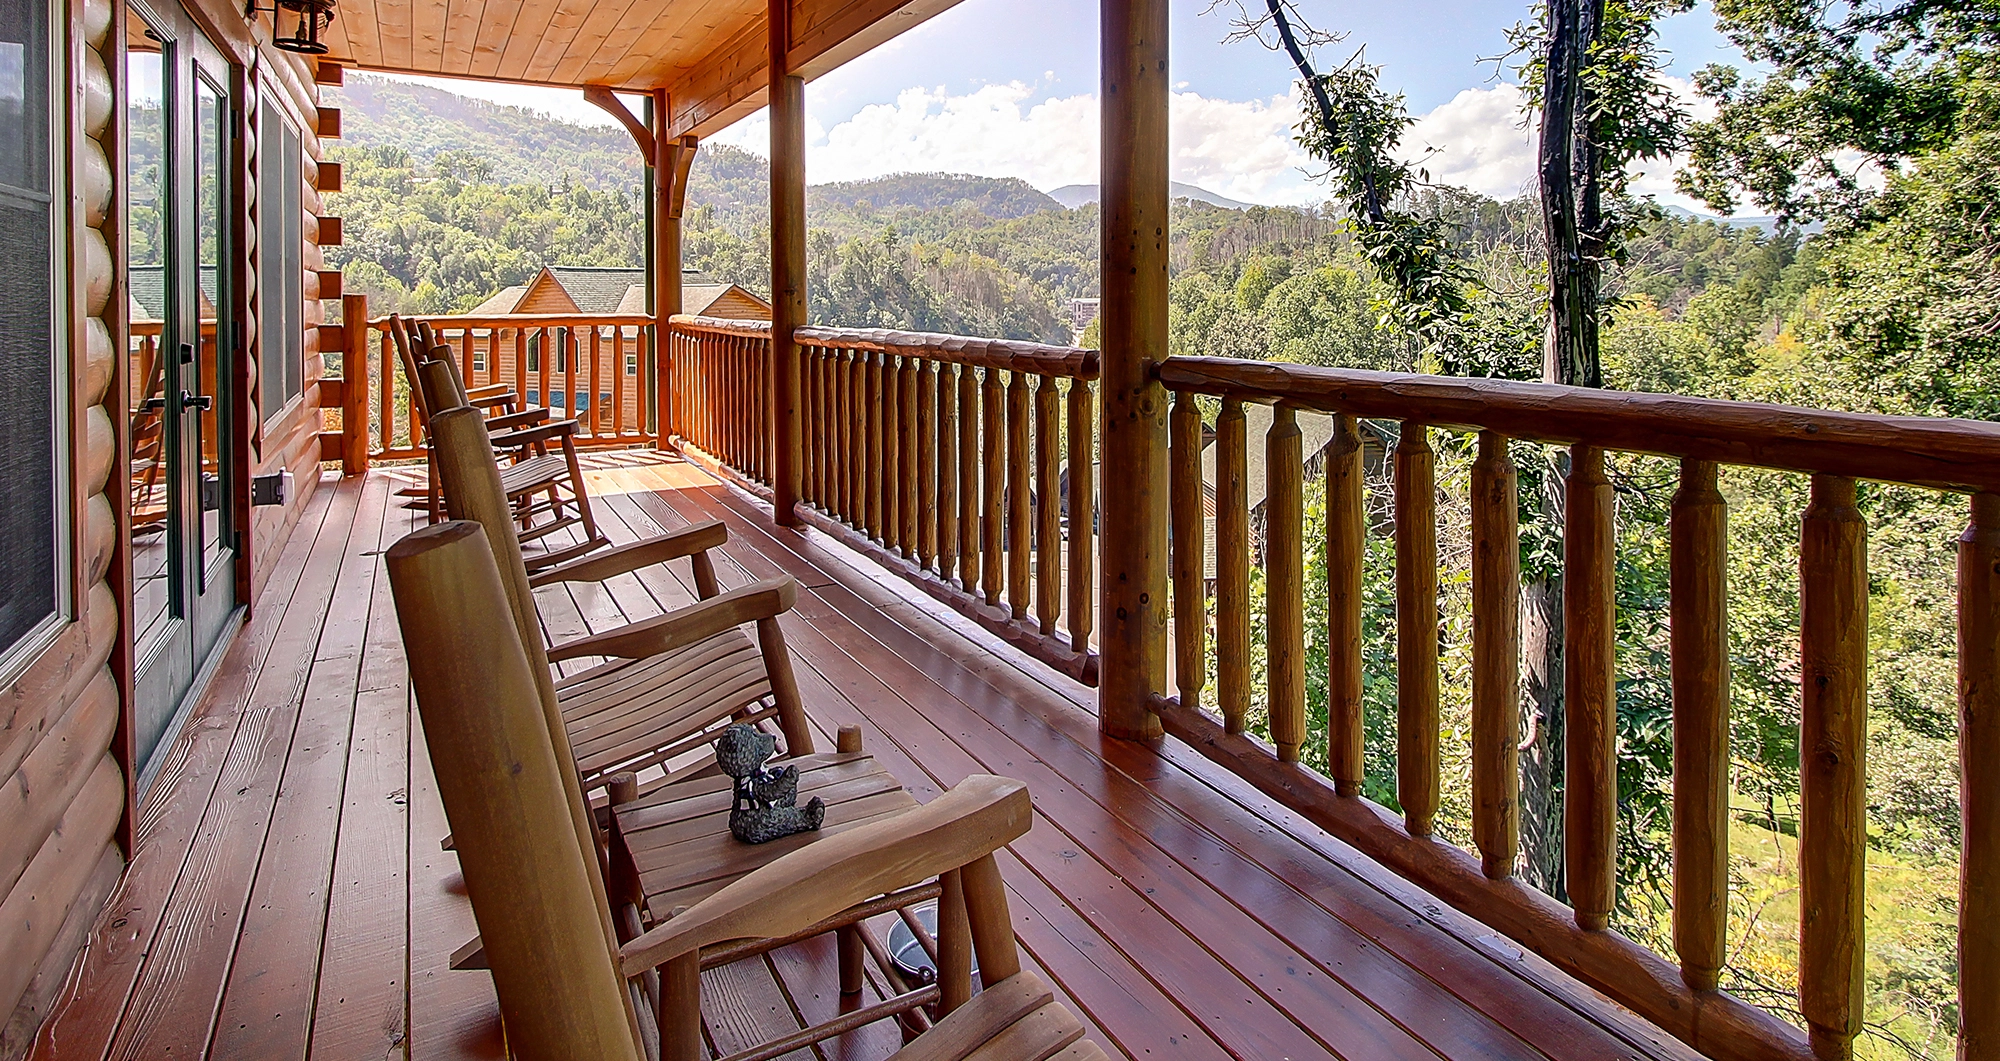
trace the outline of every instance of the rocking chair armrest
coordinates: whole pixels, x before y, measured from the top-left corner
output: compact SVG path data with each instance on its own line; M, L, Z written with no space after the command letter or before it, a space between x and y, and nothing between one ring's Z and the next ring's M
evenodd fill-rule
M550 647L548 657L551 663L591 656L642 659L653 657L704 640L748 622L774 618L793 608L797 593L797 582L789 576L764 580L707 599L663 615Z
M880 820L824 836L757 869L621 947L619 957L624 976L632 977L699 948L732 940L775 938L801 931L862 902L970 864L1025 834L1031 825L1032 804L1026 784L1010 778L975 773L929 803Z
M524 427L534 426L548 420L551 415L547 409L535 408L492 417L484 421L489 434Z
M504 383L496 383L469 388L466 393L468 398L473 404L477 404L480 400L494 398L504 398L510 402L518 402L519 398L515 393L512 385Z
M619 546L613 549L552 567L531 576L529 585L537 587L564 582L599 582L646 567L697 554L727 544L727 526L718 520L709 520L672 533L664 534Z
M532 445L567 439L578 430L578 421L567 419L548 422L532 427L492 434L489 441L495 449L517 449Z

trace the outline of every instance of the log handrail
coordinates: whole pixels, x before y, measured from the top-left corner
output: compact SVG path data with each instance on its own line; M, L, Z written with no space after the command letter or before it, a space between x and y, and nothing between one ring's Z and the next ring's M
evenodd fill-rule
M927 333L813 327L794 330L799 349L800 501L792 509L797 518L855 548L1021 649L1085 682L1094 682L1096 658L1089 644L1094 615L1095 405L1090 383L1097 370L1095 350ZM767 381L772 350L770 323L674 315L667 332L668 421L663 433L688 455L775 503Z
M1170 389L1346 414L1365 419L1408 420L1465 431L1493 430L1513 439L1564 444L1588 444L1605 449L1797 472L1829 474L1966 492L2000 491L2000 422L1845 413L1778 405L1499 380L1402 374L1208 357L1176 357L1161 364L1158 377Z
M1857 478L1970 494L1960 565L1961 798L1967 825L1961 859L1961 1057L1990 1056L1999 1031L2000 837L1991 762L2000 734L1995 698L2000 571L2000 423L1829 412L1778 405L1189 356L1162 362L1156 376L1174 396L1170 468L1176 635L1197 640L1180 648L1179 695L1151 701L1166 730L1346 842L1622 1003L1707 1055L1737 1061L1851 1057L1864 1006L1868 620L1867 527L1854 499ZM1800 1030L1716 988L1726 952L1728 827L1727 503L1716 483L1723 463L1810 476L1812 502L1800 518L1801 685ZM1678 457L1682 479L1670 515L1671 666L1675 736L1673 945L1680 966L1611 930L1617 860L1615 549L1607 451ZM1517 472L1507 449L1516 439L1566 446L1563 480L1564 854L1569 907L1514 878L1519 849L1520 583ZM1441 430L1478 435L1471 475L1472 827L1476 856L1433 838L1430 819L1439 804L1437 487L1429 438ZM1392 421L1396 622L1397 793L1404 819L1361 797L1361 574L1366 526L1358 420ZM1327 777L1299 764L1298 589L1327 597ZM1336 415L1326 454L1326 585L1303 587L1298 409ZM1251 562L1266 572L1269 744L1247 734ZM1200 582L1204 445L1195 399L1217 399L1213 600ZM1244 453L1262 443L1268 456L1261 537L1246 534ZM1244 404L1273 406L1267 438L1244 438ZM1212 614L1218 651L1212 687L1199 643Z
M944 363L1023 372L1039 375L1090 380L1098 379L1098 352L1092 349L1051 345L1017 340L993 339L938 333L812 326L795 329L795 341L802 347L855 350L917 358ZM769 337L769 322L676 315L669 321L676 331L725 335Z

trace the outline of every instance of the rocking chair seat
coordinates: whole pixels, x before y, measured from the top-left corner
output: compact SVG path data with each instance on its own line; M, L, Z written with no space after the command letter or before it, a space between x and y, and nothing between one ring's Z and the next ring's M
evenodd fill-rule
M757 644L738 627L687 647L638 660L613 660L558 682L557 697L585 789L596 788L612 773L644 770L715 739L728 721L761 721L776 715L767 669Z
M564 455L560 453L552 453L533 457L501 468L501 479L503 488L510 497L526 491L531 491L555 483L567 481L567 465Z
M915 807L916 801L872 756L864 752L810 754L782 762L799 768L797 800L801 806L817 795L827 803L823 828L755 845L740 843L729 833L728 820L733 801L733 780L724 776L695 777L670 785L616 809L619 835L631 857L652 916L663 917L676 907L693 905L742 876L818 839Z

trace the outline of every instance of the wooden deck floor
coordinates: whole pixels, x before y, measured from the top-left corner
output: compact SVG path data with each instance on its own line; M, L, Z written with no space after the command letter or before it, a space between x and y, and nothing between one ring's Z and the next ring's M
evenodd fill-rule
M682 462L651 452L593 456L600 508L621 540L709 517L729 522L725 586L784 572L806 587L786 626L808 704L821 730L858 722L870 749L922 800L977 770L1024 778L1038 807L1034 830L1001 858L1021 944L1111 1052L1135 1058L1678 1058L1691 1056L1675 1042L1391 875L1169 739L1157 749L1098 739L1088 690L1027 661L819 535L776 528L767 510ZM104 913L74 979L37 1044L37 1058L428 1058L497 1056L501 1047L488 975L446 969L447 954L474 932L425 755L379 553L414 524L391 496L405 472L323 484L249 624L174 747L139 826L130 872ZM692 599L684 570L624 577L604 586L542 592L545 623L560 637L647 615ZM713 1026L789 1006L812 1015L832 1004L799 980L829 957L809 946L776 956L763 975L711 984ZM880 1029L824 1045L827 1061L880 1058L896 1043Z

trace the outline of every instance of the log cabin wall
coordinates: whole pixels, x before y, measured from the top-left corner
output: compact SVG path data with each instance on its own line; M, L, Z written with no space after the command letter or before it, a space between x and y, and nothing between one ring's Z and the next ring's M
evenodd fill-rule
M121 430L127 321L122 242L122 123L115 121L125 95L114 73L124 68L115 0L68 0L54 11L63 92L55 131L56 197L67 215L65 318L60 331L68 372L59 378L59 400L67 401L71 623L9 683L0 686L0 956L0 1061L23 1057L100 912L120 883L129 832L128 771L116 749L130 688L129 631L120 622L131 556L118 529L128 518L122 490L107 489L130 444ZM238 597L251 603L317 484L321 313L319 279L323 202L318 192L318 132L325 124L311 72L299 58L270 48L268 23L251 25L228 0L190 0L189 9L235 66L238 195L233 207L238 270L237 315L244 322L235 378L250 467L236 469L243 534ZM302 129L302 392L277 411L256 409L258 248L257 115L267 93ZM249 508L247 475L292 470L296 486L283 506Z
M98 912L117 883L124 861L116 836L126 805L126 774L110 749L121 718L120 684L110 663L122 632L111 579L118 537L113 498L106 493L120 446L106 402L120 404L114 386L127 300L114 263L122 226L112 160L119 156L111 71L117 69L111 0L73 0L55 29L68 74L54 157L68 160L66 186L58 163L57 197L67 192L70 236L66 341L69 369L58 396L69 400L73 588L70 625L0 695L0 938L0 1011L9 1015L0 1033L0 1059L23 1054Z

